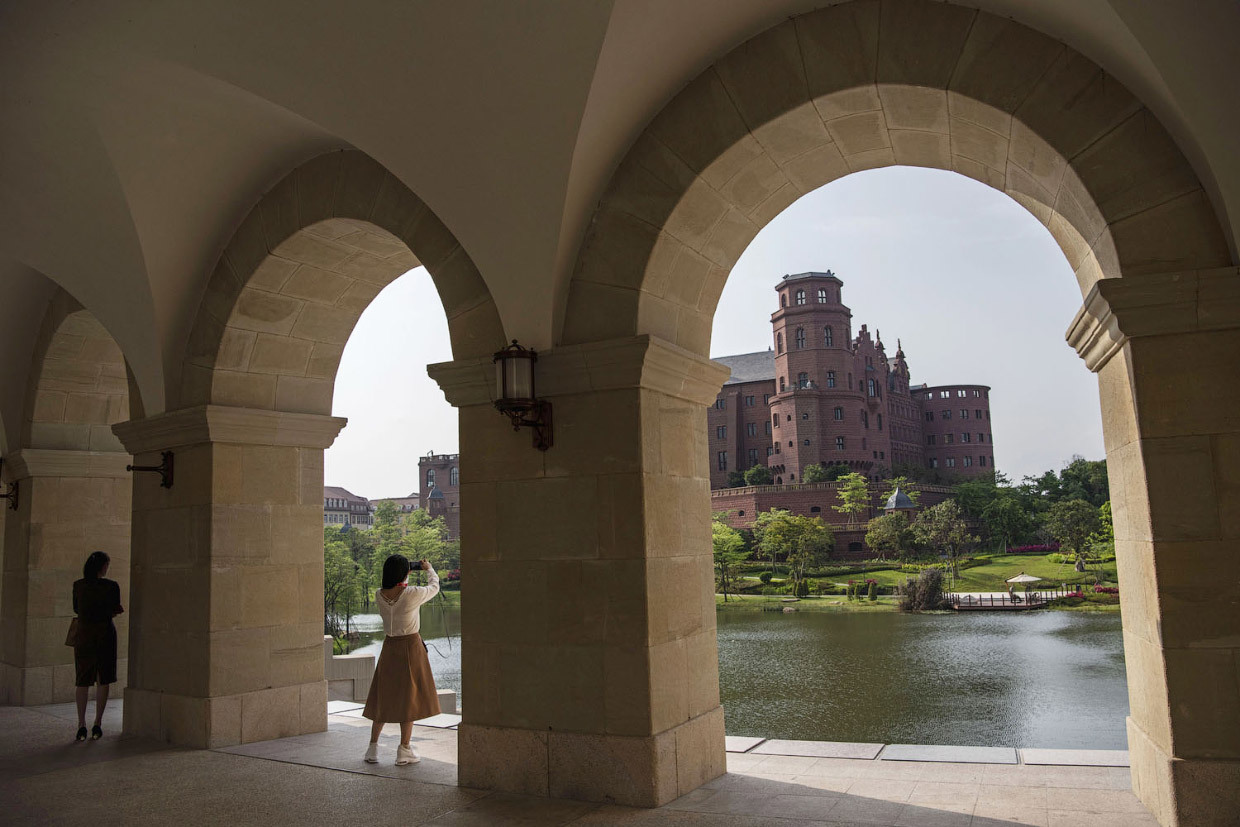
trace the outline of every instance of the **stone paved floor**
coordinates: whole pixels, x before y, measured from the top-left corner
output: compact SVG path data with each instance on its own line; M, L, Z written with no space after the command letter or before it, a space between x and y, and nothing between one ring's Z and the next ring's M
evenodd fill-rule
M311 825L329 823L428 825L670 825L674 827L799 827L803 825L886 825L890 827L1000 827L1004 825L1134 827L1157 824L1130 791L1128 771L1122 768L927 763L729 753L728 774L657 811L497 794L455 786L455 731L417 727L414 738L423 762L409 767L394 767L395 733L384 733L380 765L366 765L361 759L369 733L367 721L333 714L327 732L214 751L176 749L145 740L119 738L120 708L116 703L105 718L105 738L99 742L73 743L75 713L71 705L30 708L0 707L0 822L7 824L98 825L121 824Z

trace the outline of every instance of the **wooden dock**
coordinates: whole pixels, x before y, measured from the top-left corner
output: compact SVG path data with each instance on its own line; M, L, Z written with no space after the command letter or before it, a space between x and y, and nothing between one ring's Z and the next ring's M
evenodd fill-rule
M971 595L949 594L948 599L952 608L957 611L1023 611L1042 608L1048 606L1049 600L1046 595L1036 592L1031 592L1024 595L1018 595L1013 599L1007 596Z

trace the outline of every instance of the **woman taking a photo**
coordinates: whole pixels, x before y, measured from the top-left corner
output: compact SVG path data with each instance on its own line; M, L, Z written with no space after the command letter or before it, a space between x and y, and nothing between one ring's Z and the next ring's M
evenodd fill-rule
M102 737L101 723L109 695L110 685L117 680L117 634L112 618L124 611L121 605L119 584L104 577L111 559L106 553L97 550L88 556L83 569L83 578L73 583L73 608L77 617L74 647L76 698L79 727L75 740L84 741L87 737L85 717L90 685L97 684L95 720L90 736L93 741Z
M409 745L413 721L439 714L440 708L425 646L419 633L420 625L419 607L434 597L439 591L439 576L425 559L416 567L428 572L428 586L411 586L406 582L412 566L403 555L390 555L384 563L381 589L377 590L375 600L386 634L363 713L364 717L372 721L371 740L365 755L365 762L377 763L378 738L385 723L399 723L401 736L395 763L401 765L416 763L421 759Z

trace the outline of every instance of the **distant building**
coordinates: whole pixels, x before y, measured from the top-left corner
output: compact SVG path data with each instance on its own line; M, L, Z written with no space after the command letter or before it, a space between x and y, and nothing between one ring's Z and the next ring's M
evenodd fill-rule
M341 487L324 486L324 526L332 525L341 526L346 524L361 529L369 530L373 525L373 507L370 501Z
M932 387L910 385L910 372L901 346L890 359L878 333L872 336L865 325L853 336L851 310L842 303L842 281L829 271L784 276L776 286L779 304L772 316L773 350L715 358L733 371L707 415L711 489L726 488L730 473L765 464L777 485L799 483L808 465L842 465L875 481L914 468L938 469L945 480L987 474L995 470L988 385L957 384Z
M386 498L378 498L370 501L372 506L377 507L380 503L387 502L392 502L396 507L398 514L407 514L420 509L420 498L417 492L413 492L404 497Z
M460 534L459 479L459 454L436 454L432 451L419 459L420 501L431 517L443 517L446 526L449 540L457 540Z

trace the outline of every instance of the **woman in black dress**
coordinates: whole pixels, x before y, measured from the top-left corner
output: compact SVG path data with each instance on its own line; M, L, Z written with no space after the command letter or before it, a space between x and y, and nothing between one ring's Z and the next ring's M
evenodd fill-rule
M76 674L76 698L79 726L76 737L80 741L87 739L85 716L90 685L97 684L95 721L90 736L92 740L102 738L101 722L108 698L110 686L117 678L117 634L112 618L124 611L121 605L119 585L114 581L104 578L111 560L105 552L95 551L88 556L83 571L83 578L73 583L73 606L77 619L77 633L74 651Z

